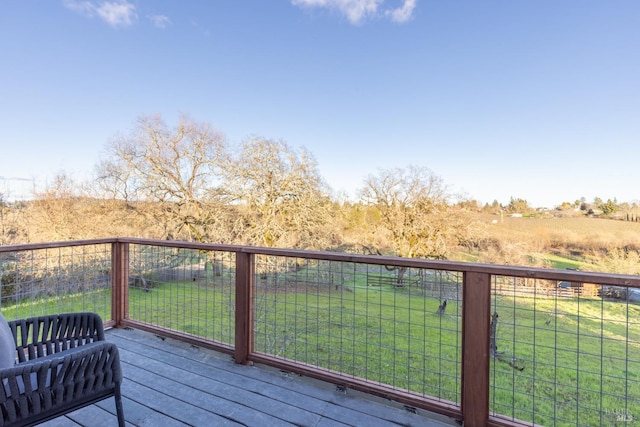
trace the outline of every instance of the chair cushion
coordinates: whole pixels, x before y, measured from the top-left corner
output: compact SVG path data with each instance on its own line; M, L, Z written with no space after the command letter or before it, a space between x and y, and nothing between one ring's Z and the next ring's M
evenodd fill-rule
M6 368L14 366L16 362L16 346L14 338L8 323L2 314L0 312L0 368Z

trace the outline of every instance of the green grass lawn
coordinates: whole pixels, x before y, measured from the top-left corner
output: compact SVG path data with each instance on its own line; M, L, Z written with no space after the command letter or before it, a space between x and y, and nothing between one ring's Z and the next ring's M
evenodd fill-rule
M533 256L544 260L548 263L550 267L560 269L569 269L589 271L593 271L595 266L592 264L585 262L576 260L568 257L552 254L536 254Z
M40 297L33 299L25 299L17 303L13 303L10 301L2 301L2 314L9 320L26 318L59 313L76 312L94 312L100 315L104 319L111 319L111 288L79 293L67 294L55 297L47 296Z
M445 316L435 314L440 301L408 287L366 286L359 276L351 286L258 286L256 297L255 350L293 360L445 400L460 403L461 308L455 298L449 301ZM513 298L495 295L492 308L500 313L497 331L497 346L504 360L511 360L520 370L494 359L491 366L491 410L502 415L544 425L624 425L619 420L640 417L640 306L621 302L590 299ZM229 281L216 283L172 282L158 284L148 292L138 289L130 289L130 317L180 331L232 344L234 335L234 290ZM80 310L96 311L108 320L110 297L106 290L2 306L6 318L16 318L45 313Z
M640 307L616 301L603 301L599 299L579 299L513 298L499 297L494 303L494 307L508 323L498 326L498 349L515 358L517 364L524 368L521 372L503 363L494 360L492 367L493 384L492 405L496 412L547 426L552 419L559 425L579 424L584 425L616 425L621 413L638 416L640 408Z

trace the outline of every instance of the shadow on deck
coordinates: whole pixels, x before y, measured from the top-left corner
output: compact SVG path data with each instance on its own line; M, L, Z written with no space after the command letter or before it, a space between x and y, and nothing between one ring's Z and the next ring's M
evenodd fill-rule
M457 426L456 422L445 417L419 410L414 414L400 404L354 391L339 391L334 385L284 372L263 365L243 366L235 364L230 356L170 339L163 339L142 331L112 329L107 332L107 340L118 344L125 378L122 389L125 417L128 425L135 426L305 426L327 427L332 426L420 426L436 427ZM115 405L112 398L43 424L48 427L65 426L116 426Z

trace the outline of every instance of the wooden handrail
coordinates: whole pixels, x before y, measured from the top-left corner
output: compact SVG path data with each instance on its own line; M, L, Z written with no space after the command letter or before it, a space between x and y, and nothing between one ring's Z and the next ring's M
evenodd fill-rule
M476 273L486 273L491 275L574 282L582 282L627 287L640 287L640 276L606 273L531 267L474 263L386 256L353 254L325 251L316 251L233 245L228 245L175 241L129 238L118 238L117 241L139 244L157 246L246 253L287 257L370 264L375 265L390 265L403 267Z
M627 287L640 287L640 276L619 274L556 269L539 268L524 266L514 266L422 259L417 259L387 256L351 254L326 251L314 251L247 246L241 245L230 245L163 240L117 237L112 238L58 242L35 243L5 246L0 246L0 252L10 252L89 245L123 243L191 249L221 251L239 253L245 253L346 262L363 263L375 265L390 265L438 270L455 271L463 273L484 273L496 276L505 276L546 280L594 283L604 285Z
M247 364L257 361L329 381L343 381L347 386L382 396L396 399L404 403L419 402L420 398L400 390L391 390L381 385L355 378L340 377L341 374L254 352L255 285L256 255L263 255L376 265L384 265L456 272L462 274L462 324L460 396L459 406L452 402L437 401L426 397L421 401L423 408L459 418L468 426L500 425L518 425L517 420L508 420L492 416L489 411L490 371L490 351L491 285L496 276L588 283L603 285L640 288L640 276L566 270L483 264L329 252L271 248L129 238L111 238L65 242L35 243L22 245L0 246L0 253L27 251L90 245L111 245L112 321L116 327L137 325L148 330L162 331L161 327L128 319L129 250L131 245L141 245L227 252L235 255L235 333L233 346L227 344L223 351L233 352L236 363ZM200 343L199 337L172 331L174 337L193 343Z

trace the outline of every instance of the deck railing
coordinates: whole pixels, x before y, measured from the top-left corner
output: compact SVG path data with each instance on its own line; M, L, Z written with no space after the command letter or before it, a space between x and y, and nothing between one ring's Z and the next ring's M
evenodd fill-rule
M239 364L258 362L335 383L341 390L355 389L403 402L409 410L427 409L464 421L465 425L631 425L640 418L640 304L631 301L640 285L640 277L609 274L334 253L121 238L0 247L0 264L2 268L1 309L7 319L81 309L100 313L110 326L140 328L231 354Z

